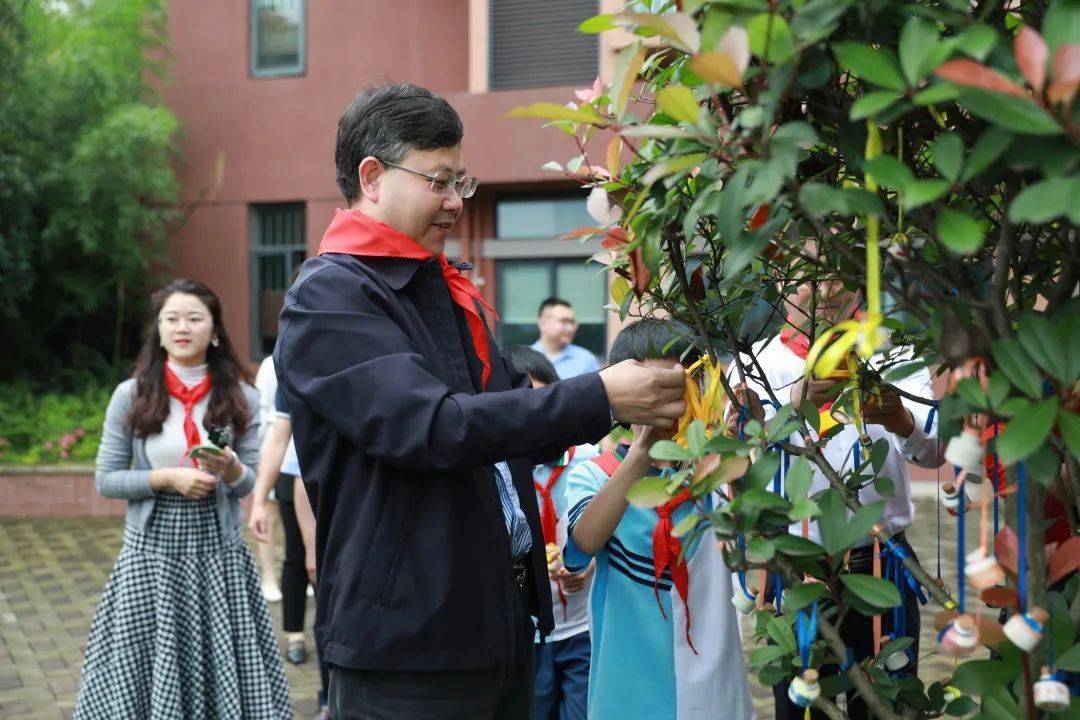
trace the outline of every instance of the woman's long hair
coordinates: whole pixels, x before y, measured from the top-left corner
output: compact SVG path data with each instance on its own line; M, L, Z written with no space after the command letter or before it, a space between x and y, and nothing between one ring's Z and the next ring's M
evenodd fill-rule
M240 361L231 342L223 321L220 299L206 285L186 279L176 279L152 296L152 314L133 373L136 384L136 393L127 419L138 436L145 437L160 433L169 412L169 398L164 379L164 368L168 355L162 346L157 318L167 300L176 293L191 295L199 299L209 310L218 344L208 346L206 353L207 370L211 379L211 391L203 425L208 432L212 426L233 427L237 436L242 436L251 421L248 405L241 388L240 382L251 383L250 373Z

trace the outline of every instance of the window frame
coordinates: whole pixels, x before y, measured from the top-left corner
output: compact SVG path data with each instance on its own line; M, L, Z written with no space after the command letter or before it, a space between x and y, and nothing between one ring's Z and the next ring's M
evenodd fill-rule
M306 75L307 63L307 19L308 5L307 0L295 0L301 4L299 32L298 64L291 67L279 67L265 70L258 67L259 30L258 13L260 7L260 0L249 0L249 72L251 77L257 79L269 79L289 77L301 77Z

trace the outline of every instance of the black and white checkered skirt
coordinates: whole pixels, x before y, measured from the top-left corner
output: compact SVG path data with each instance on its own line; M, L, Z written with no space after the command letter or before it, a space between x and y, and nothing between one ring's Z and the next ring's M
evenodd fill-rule
M175 493L158 494L153 512L144 532L125 527L122 547L91 625L74 718L82 720L133 718L152 720L218 718L273 719L294 717L280 653L252 555L237 530L233 537L222 538L214 497L191 501Z

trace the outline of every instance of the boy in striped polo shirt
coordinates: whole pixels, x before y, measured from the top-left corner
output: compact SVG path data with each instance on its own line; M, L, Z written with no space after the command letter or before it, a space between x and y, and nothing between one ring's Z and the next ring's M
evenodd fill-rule
M695 508L680 495L655 510L628 505L625 493L636 480L646 475L669 474L675 470L670 463L654 462L648 455L652 445L671 436L655 428L634 426L632 442L577 466L569 472L567 496L569 535L563 559L568 570L581 570L594 558L597 566L590 601L592 647L588 717L592 720L693 720L716 717L745 720L754 716L732 596L731 575L716 544L708 535L684 549L670 530ZM634 359L652 366L670 368L680 361L692 362L694 357L682 357L691 347L681 326L672 321L646 318L622 330L613 344L610 362ZM716 494L702 498L709 510L722 500Z

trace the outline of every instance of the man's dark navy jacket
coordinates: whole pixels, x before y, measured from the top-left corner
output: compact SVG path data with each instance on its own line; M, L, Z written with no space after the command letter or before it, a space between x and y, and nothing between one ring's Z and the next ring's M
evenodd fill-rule
M599 374L591 373L534 390L500 353L490 335L493 371L485 392L479 392L481 370L461 311L452 304L438 262L329 254L308 260L286 298L275 355L276 369L290 407L298 456L316 509L318 586L316 629L328 663L355 669L429 671L490 669L511 663L516 606L509 545L492 465L509 459L514 482L533 536L529 606L545 635L553 626L546 562L531 472L536 457L555 457L570 445L600 440L610 429L609 403Z

